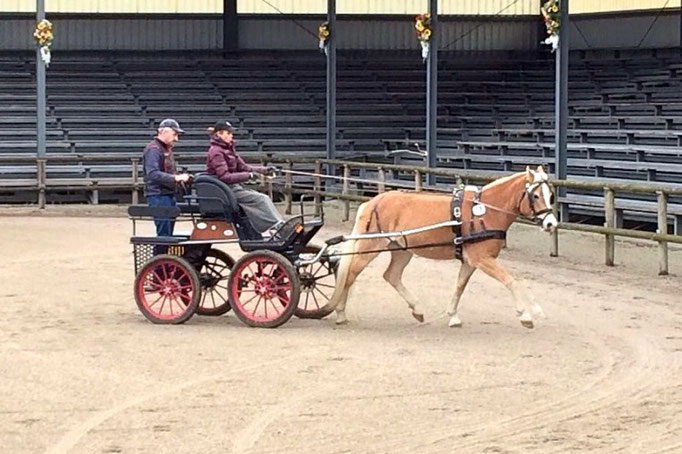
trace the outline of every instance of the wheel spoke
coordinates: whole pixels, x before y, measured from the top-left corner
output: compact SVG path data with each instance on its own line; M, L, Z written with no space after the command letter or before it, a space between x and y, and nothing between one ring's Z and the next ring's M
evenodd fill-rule
M157 313L161 315L163 313L163 309L166 301L168 297L166 296L168 295L164 295L163 298L162 303L161 301L161 306L158 312Z
M189 306L188 304L184 304L184 299L180 296L175 298L174 298L171 304L171 315L173 314L172 307L172 303L175 303L176 307L177 307L181 310L178 313L178 315L183 313L187 308Z
M276 304L270 299L267 300L271 305L274 309L277 314L277 316L279 316L281 315L281 311L279 311ZM266 319L267 317L267 309L266 311ZM266 306L267 308L267 303Z
M335 287L334 285L324 284L319 282L315 282L315 286L318 286L330 288L334 289Z
M151 270L152 276L152 280L156 280L159 284L164 284L162 283L166 280L163 276L165 273L163 269L163 267L155 267Z
M330 301L330 297L329 297L323 292L319 289L314 287L313 290L313 294L316 291L321 295L328 301Z
M221 266L215 263L211 264L207 263L205 268L207 269L207 272L217 277L222 275L222 271L228 268L226 265Z
M214 288L210 293L211 293L211 297L217 299L219 302L218 306L215 307L217 307L227 302L228 301L227 298L223 298L220 292L216 291Z
M250 262L244 269L244 271L249 271L251 274L251 276L259 276L260 271L260 267L258 263L256 263ZM256 267L256 270L254 271L252 267L255 263Z
M255 295L245 302L241 303L240 301L242 307L244 307L248 304L252 302L255 298L259 297L258 293L257 295L256 293Z
M174 264L170 264L169 266L167 279L174 279L178 280L175 277L176 270L177 268Z
M284 306L288 305L290 302L290 295L285 293L284 293L277 295L279 300L280 300L280 303Z
M167 266L162 266L160 267L162 274L162 281L166 281L168 278Z
M147 306L150 309L156 304L160 301L161 301L164 296L162 293L159 293L159 297L152 303ZM146 302L146 299L145 300Z
M143 289L144 294L147 295L156 294L160 294L161 292L161 287L154 289Z
M320 305L314 293L315 292L311 292L313 299L317 308L319 309L320 307Z
M253 311L250 313L253 315L255 315L261 302L263 298L264 297L260 296L259 297L258 301L257 301Z
M333 275L333 272L328 272L327 274L321 275L317 275L313 276L315 281L320 280L321 280L325 278Z
M272 276L270 277L274 279L274 282L278 282L283 279L287 277L286 273L282 272L282 274L276 277Z
M308 310L308 304L309 300L310 292L306 292L306 296L304 306L304 310Z
M181 301L187 306L190 304L191 300L191 298L189 294L183 293L179 293L176 299L179 299Z
M317 276L316 275L324 265L322 262L319 262L319 265L316 271L312 271L310 274L313 276ZM314 266L315 265L311 265L310 268L312 269Z

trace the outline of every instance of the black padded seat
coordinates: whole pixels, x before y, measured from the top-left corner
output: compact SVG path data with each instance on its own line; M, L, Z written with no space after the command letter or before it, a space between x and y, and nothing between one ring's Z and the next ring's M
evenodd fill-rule
M236 224L240 239L253 240L262 239L262 235L255 229L250 221L238 204L233 192L229 186L214 176L202 174L195 177L193 182L193 186L196 192L196 198L199 208L199 212L202 218L213 219L218 219Z

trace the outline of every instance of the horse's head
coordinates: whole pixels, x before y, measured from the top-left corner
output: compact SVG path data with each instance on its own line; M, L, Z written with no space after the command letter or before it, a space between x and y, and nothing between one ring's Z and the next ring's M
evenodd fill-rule
M538 166L536 170L534 171L527 167L525 176L526 182L525 187L525 191L520 204L519 209L522 215L527 217L541 226L544 231L551 232L557 227L558 221L553 212L552 208L554 201L554 190L548 181L548 176L545 172L542 166Z

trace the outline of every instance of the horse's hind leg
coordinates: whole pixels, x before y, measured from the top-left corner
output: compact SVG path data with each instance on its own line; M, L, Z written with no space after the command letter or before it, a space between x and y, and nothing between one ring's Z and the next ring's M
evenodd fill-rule
M375 240L356 240L347 250L355 254L350 256L347 273L344 285L343 295L339 298L339 302L336 306L336 324L342 324L348 322L345 313L345 308L350 288L358 276L366 267L380 252L364 252L367 251L380 250L384 249L386 245L385 240Z
M476 269L465 261L463 261L460 268L455 292L449 305L447 313L450 317L449 324L450 327L461 327L462 323L457 314L458 306L461 297L471 277Z
M520 321L523 326L529 328L534 328L533 319L528 306L529 300L527 293L523 284L515 279L493 258L488 258L476 263L476 267L480 269L487 274L504 284L511 292L516 302L516 310ZM541 308L535 304L532 311L542 313Z
M400 250L391 250L391 262L383 275L384 279L392 285L406 302L411 310L413 317L420 322L424 321L423 312L417 308L417 299L406 289L401 280L404 269L410 261L413 256L411 252Z

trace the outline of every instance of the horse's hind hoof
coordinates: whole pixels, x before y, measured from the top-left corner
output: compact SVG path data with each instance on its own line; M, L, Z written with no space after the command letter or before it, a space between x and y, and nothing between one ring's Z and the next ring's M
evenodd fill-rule
M424 321L424 314L412 313L412 315L415 319L421 323L425 322Z
M530 329L534 328L534 324L532 320L526 321L527 320L522 320L521 323L523 327Z

